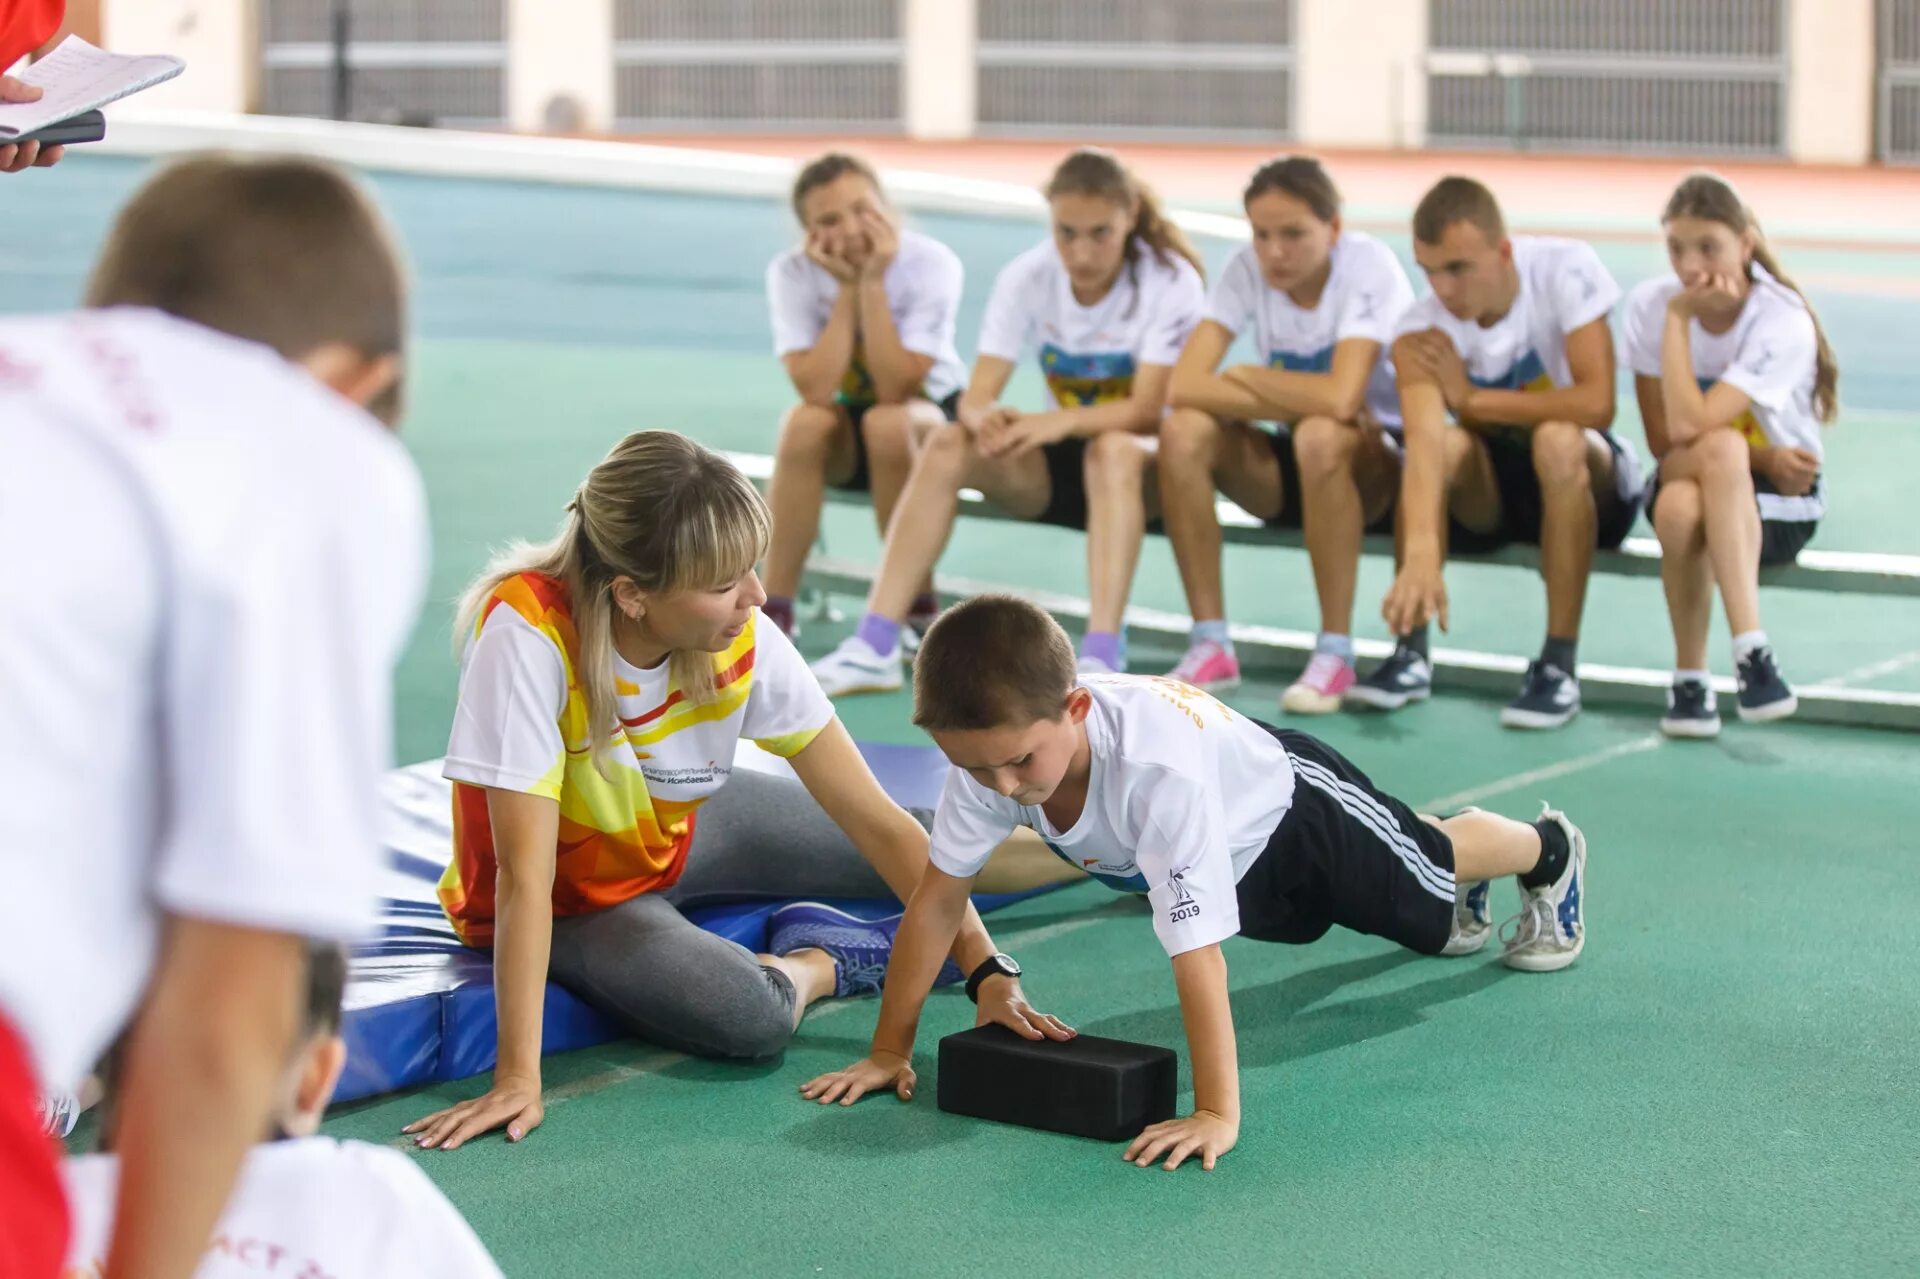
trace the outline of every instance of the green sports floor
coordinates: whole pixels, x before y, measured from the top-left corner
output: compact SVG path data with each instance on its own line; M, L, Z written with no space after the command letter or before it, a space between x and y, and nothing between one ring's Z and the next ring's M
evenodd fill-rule
M1137 1171L1106 1146L942 1115L932 1104L934 1038L969 1023L965 997L941 991L928 1006L919 1101L824 1111L797 1100L798 1084L861 1053L877 1007L871 1000L822 1005L778 1063L726 1066L626 1043L549 1059L547 1124L526 1142L419 1156L514 1277L609 1274L1340 1273L1364 1274L1909 1274L1920 1272L1920 884L1920 746L1911 735L1788 724L1755 731L1732 722L1717 744L1666 744L1645 717L1593 712L1546 738L1502 733L1491 701L1445 696L1396 718L1332 718L1314 727L1401 796L1430 807L1476 802L1525 816L1547 797L1582 823L1592 844L1591 945L1578 966L1559 976L1512 974L1489 957L1431 961L1349 934L1300 949L1229 941L1245 1106L1240 1146L1213 1175ZM624 431L671 426L718 446L768 452L787 387L768 350L761 271L791 232L776 203L382 175L374 181L413 252L419 285L410 441L431 492L435 539L434 597L402 671L396 728L403 762L440 753L454 695L447 605L493 543L549 532L579 476ZM1782 256L1799 273L1888 282L1871 292L1813 292L1841 359L1846 413L1830 440L1833 512L1815 544L1829 549L1917 551L1910 491L1920 472L1920 366L1911 357L1920 259L1832 248ZM992 917L995 938L1029 967L1029 996L1088 1032L1182 1045L1171 975L1139 905L1088 884ZM70 306L111 213L145 166L84 155L6 188L0 312ZM1920 603L1778 592L1762 602L1790 678L1868 688L1920 691ZM978 521L960 528L943 572L1080 593L1083 555L1077 535ZM1456 646L1525 653L1543 623L1538 585L1517 570L1453 568ZM1660 668L1672 660L1657 581L1597 579L1581 654L1590 660ZM1315 611L1303 555L1232 547L1227 578L1236 620L1311 629ZM917 222L958 249L969 268L965 353L993 270L1040 234L1035 224L930 215ZM481 1088L476 1080L342 1109L330 1133L393 1142L402 1123ZM903 696L844 703L856 737L913 742ZM823 523L834 554L872 563L878 544L865 512L834 506ZM1145 554L1135 601L1176 611L1182 604L1168 549L1156 541ZM1651 239L1601 248L1624 284L1661 268ZM1386 565L1367 562L1358 632L1374 636ZM1272 714L1279 685L1248 684L1231 700L1250 714ZM802 647L823 652L845 632L833 622L809 624ZM1619 429L1639 441L1629 394Z

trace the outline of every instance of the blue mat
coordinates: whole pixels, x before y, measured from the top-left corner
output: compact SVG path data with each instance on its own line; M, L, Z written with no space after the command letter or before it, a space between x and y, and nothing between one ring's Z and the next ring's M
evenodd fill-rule
M435 898L435 887L451 854L450 784L440 778L438 760L395 771L386 779L384 840L390 855L379 935L353 952L342 1030L350 1051L334 1101L346 1102L427 1083L465 1078L493 1068L497 1041L490 954L460 945ZM904 806L934 808L947 764L934 747L863 744L859 747L886 792ZM618 1027L566 990L547 985L542 1049L550 1055L621 1038ZM761 900L707 906L687 912L696 924L758 952L766 948L768 918L781 901ZM857 914L876 918L899 910L898 902L870 900L834 903ZM784 764L744 744L736 766L782 771ZM983 913L1036 894L976 895L977 906Z

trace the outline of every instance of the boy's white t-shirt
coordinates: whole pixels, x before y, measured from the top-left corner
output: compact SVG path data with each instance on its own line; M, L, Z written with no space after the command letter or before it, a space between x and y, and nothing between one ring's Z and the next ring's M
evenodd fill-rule
M1286 751L1271 731L1191 686L1158 676L1109 675L1080 677L1093 702L1086 720L1091 769L1085 808L1071 830L1056 831L1039 806L1024 806L981 785L961 768L949 769L930 836L932 863L957 878L977 875L997 845L1021 824L1035 830L1056 854L1116 890L1149 896L1156 932L1170 957L1220 941L1240 930L1236 884L1263 852L1292 803L1295 774Z
M1733 327L1721 335L1707 332L1696 318L1688 326L1694 377L1703 392L1722 379L1747 394L1751 402L1733 424L1751 444L1762 447L1800 448L1824 459L1823 428L1812 407L1818 338L1813 317L1802 296L1779 282L1757 262L1751 265L1752 287ZM1657 378L1661 376L1661 346L1668 303L1683 285L1671 274L1643 281L1631 291L1624 309L1622 343L1628 364L1636 376ZM1757 497L1764 518L1793 521L1816 520L1825 513L1824 495L1817 489L1799 498L1764 492Z
M1247 334L1261 363L1292 371L1322 373L1330 370L1335 347L1341 340L1375 341L1380 347L1367 384L1366 405L1376 421L1392 427L1401 423L1398 397L1388 349L1393 341L1395 323L1415 299L1402 263L1383 242L1361 231L1343 231L1332 247L1330 273L1316 306L1304 309L1265 280L1255 248L1247 244L1235 253L1211 289L1204 315L1237 336Z
M985 311L977 353L1016 363L1031 351L1038 354L1050 408L1107 403L1128 398L1136 371L1143 365L1173 365L1205 306L1205 287L1199 273L1186 259L1171 253L1165 263L1143 245L1103 299L1084 307L1073 296L1070 278L1052 241L1046 241L1019 255L999 272Z
M502 1273L467 1222L429 1178L405 1153L368 1143L314 1137L261 1144L248 1153L195 1279L252 1279L277 1275L285 1279L488 1279ZM73 1279L92 1279L103 1274L116 1203L119 1161L112 1155L85 1155L64 1160L63 1176L74 1219L65 1275Z
M1520 286L1509 311L1489 327L1453 316L1430 291L1421 297L1402 315L1393 336L1439 328L1451 339L1475 385L1488 388L1542 390L1570 386L1573 381L1566 355L1567 335L1607 315L1620 298L1620 289L1591 246L1581 241L1557 237L1517 235L1510 237Z
M372 924L382 861L377 787L391 760L392 670L422 602L428 556L424 496L414 465L391 432L270 350L147 310L119 309L0 321L0 544L11 549L7 589L0 593L0 768L11 797L0 809L0 1009L24 1035L46 1088L72 1088L121 1027L148 978L163 912L318 937L353 938Z
M921 388L927 398L939 402L965 387L966 372L956 347L957 316L962 298L964 271L957 253L939 241L914 230L901 230L897 253L883 276L889 311L903 347L934 359ZM776 357L811 349L824 331L842 285L826 269L808 257L803 246L774 257L765 273ZM871 382L856 346L855 361L842 384L842 393L855 402L872 400Z

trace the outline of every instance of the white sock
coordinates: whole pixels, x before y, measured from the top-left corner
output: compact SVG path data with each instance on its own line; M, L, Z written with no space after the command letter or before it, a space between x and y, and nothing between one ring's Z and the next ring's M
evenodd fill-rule
M1673 677L1675 683L1691 682L1698 682L1702 684L1710 684L1710 673L1704 669L1691 670L1675 668Z
M1757 629L1752 631L1744 632L1733 637L1733 647L1736 662L1744 658L1755 649L1766 646L1769 641L1765 631Z

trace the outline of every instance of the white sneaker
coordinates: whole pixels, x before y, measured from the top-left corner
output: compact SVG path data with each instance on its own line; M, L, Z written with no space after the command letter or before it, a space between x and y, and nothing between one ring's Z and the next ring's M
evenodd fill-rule
M64 1139L73 1133L82 1110L80 1100L71 1093L60 1092L43 1095L39 1103L40 1117L43 1129L48 1136L57 1139Z
M1570 848L1567 866L1555 883L1537 888L1522 886L1523 904L1521 912L1502 925L1501 932L1504 947L1502 959L1510 968L1534 972L1556 971L1572 964L1584 948L1584 905L1587 852L1585 837L1562 813L1543 804L1542 819L1555 821L1565 833Z
M881 655L856 635L849 637L828 655L812 663L810 668L821 688L830 698L863 693L898 691L904 686L903 657L898 641L889 652Z
M1488 881L1460 882L1457 886L1458 897L1455 904L1452 929L1441 955L1451 957L1475 954L1483 948L1491 931L1491 921L1489 909L1490 885Z

